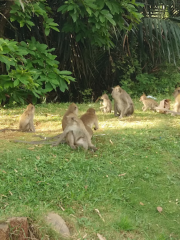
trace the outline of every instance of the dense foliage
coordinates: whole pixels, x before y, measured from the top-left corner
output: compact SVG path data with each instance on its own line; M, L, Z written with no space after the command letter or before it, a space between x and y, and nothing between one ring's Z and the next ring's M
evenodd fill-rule
M179 14L180 4L166 0L160 1L146 1L114 0L102 0L98 1L92 0L81 1L70 0L66 1L46 0L23 2L19 0L0 2L0 46L1 50L0 55L0 100L1 104L12 102L37 101L38 97L47 101L74 101L95 100L105 91L110 91L112 86L119 84L132 94L136 95L141 94L142 90L148 93L169 92L179 83L179 69L175 66L167 65L167 61L174 64L178 63L180 41ZM171 71L167 70L165 78L159 74L170 67ZM172 78L172 69L176 76ZM154 88L146 88L153 84ZM170 81L167 81L169 72Z

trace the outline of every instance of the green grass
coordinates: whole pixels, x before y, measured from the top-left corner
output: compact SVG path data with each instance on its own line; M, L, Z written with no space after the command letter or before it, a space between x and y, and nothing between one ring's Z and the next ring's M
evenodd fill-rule
M79 104L79 116L85 112L88 107L94 107L97 111L100 129L94 132L93 142L98 149L95 153L91 151L86 152L81 148L73 150L67 145L63 144L56 147L45 145L35 146L12 142L13 139L24 139L29 140L34 139L30 133L10 132L0 133L0 222L11 216L28 216L37 225L41 235L41 239L46 239L44 235L49 235L51 239L60 239L50 229L46 227L42 216L49 211L54 211L60 214L67 222L72 234L72 239L87 240L98 239L97 233L101 234L108 240L130 239L161 240L180 240L180 117L161 114L150 111L142 112L142 104L135 98L135 111L134 115L120 120L111 114L102 114L99 110L99 104ZM35 122L37 133L42 133L46 136L51 136L61 132L61 123L62 117L69 104L46 104L36 106ZM22 113L22 107L0 109L0 121L1 127L16 127L19 117ZM158 205L164 209L161 214L157 210ZM98 214L95 209L99 209L102 219ZM160 95L157 100L164 99Z

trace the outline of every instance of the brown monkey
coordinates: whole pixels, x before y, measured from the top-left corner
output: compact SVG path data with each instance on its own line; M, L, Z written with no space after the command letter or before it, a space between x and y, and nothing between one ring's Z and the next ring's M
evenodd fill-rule
M35 132L35 129L33 121L34 117L35 109L34 105L30 104L29 104L26 109L24 113L21 115L19 123L19 129L22 131L30 131Z
M62 120L62 129L64 130L67 124L67 118L66 117L70 114L72 113L76 115L77 117L78 113L78 108L76 104L74 103L73 103L69 105L68 109L65 113Z
M100 129L99 128L98 120L95 110L96 109L90 108L86 111L87 112L80 117L80 118L84 124L91 138L93 134L92 127L95 126L94 130Z
M0 130L1 131L9 130L14 131L18 131L31 132L35 132L35 129L33 121L34 117L35 109L34 105L30 104L29 104L24 112L21 116L19 122L19 129L4 129Z
M62 126L63 132L66 127L68 123L67 115L68 116L70 114L74 114L76 117L78 113L78 108L76 104L74 103L73 103L69 105L68 109L65 113L62 120ZM74 139L73 141L74 137L72 133L73 132L68 132L66 135L66 141L70 146L73 145Z
M138 100L142 102L144 106L142 108L143 111L146 111L147 109L154 110L156 109L154 108L158 106L158 103L153 99L149 98L148 99L144 93L143 94L140 98L140 99Z
M94 151L98 149L91 143L91 138L83 123L81 119L80 119L74 114L72 113L67 116L66 117L67 123L65 128L62 134L61 133L57 141L53 143L53 146L55 146L62 142L62 141L65 137L67 142L67 134L71 133L68 137L68 143L72 149L76 149L76 146L82 146L87 150L88 148L92 148Z
M111 113L112 107L112 106L111 102L107 94L104 94L99 98L103 100L102 104L103 105L99 108L102 109L104 113Z
M118 116L117 113L121 114L120 115L119 118L121 118L125 116L129 116L133 114L134 110L134 105L132 100L129 94L118 85L119 86L114 87L111 94L114 100L114 115L117 116Z
M65 139L66 139L66 141L70 146L70 147L74 149L78 146L83 146L87 151L88 147L93 149L94 151L98 149L91 143L91 135L90 135L81 119L78 118L76 114L72 113L69 112L68 116L66 111L65 115L66 119L64 122L64 123L66 126L63 133L58 135L54 137L46 138L48 139L47 140L27 142L25 141L17 140L14 142L21 142L31 144L51 144L54 146L58 145L59 144ZM49 139L54 139L52 138L56 138L57 140L53 142L50 142L46 141ZM87 125L92 132L92 129L88 126L91 126L92 123L88 123L89 125ZM98 124L96 123L95 127L98 128ZM76 113L77 111L77 107L75 112ZM92 111L91 109L90 112Z
M78 108L76 104L75 103L71 103L73 104L70 104L68 108L63 117L62 122L62 126L63 130L64 130L67 124L67 116L72 113L76 115L78 114ZM15 140L15 142L22 142L32 144L50 144L55 142L47 142L47 140L58 139L61 134L57 134L59 135L56 135L52 137L45 137L41 135L37 135L36 137L39 137L46 140L40 141L34 141L26 142L28 141ZM66 137L66 139L67 143L71 144L71 140L73 137L71 132L69 132Z
M156 109L157 112L162 113L166 113L164 114L169 113L167 111L163 110L162 111L163 108L169 110L170 110L170 101L172 100L168 99L162 99L164 100L160 101L160 103L157 109ZM162 108L161 109L161 110L158 109L158 108Z
M175 98L174 111L176 112L180 112L180 87L176 88L173 94Z

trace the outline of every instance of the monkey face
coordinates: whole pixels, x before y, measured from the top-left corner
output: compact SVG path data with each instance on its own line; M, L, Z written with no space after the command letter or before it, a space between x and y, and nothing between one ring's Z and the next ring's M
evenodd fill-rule
M121 93L121 88L118 84L118 86L114 87L111 94L113 98L115 98L119 96L119 93Z

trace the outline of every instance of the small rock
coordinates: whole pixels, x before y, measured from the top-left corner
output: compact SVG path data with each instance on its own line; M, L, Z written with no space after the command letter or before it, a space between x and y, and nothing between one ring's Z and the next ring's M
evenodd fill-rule
M58 214L54 213L48 213L48 215L46 217L46 222L52 226L55 231L56 231L65 237L69 237L70 235L69 229L68 228L65 222Z
M9 233L8 224L2 223L0 225L0 240L8 240Z

